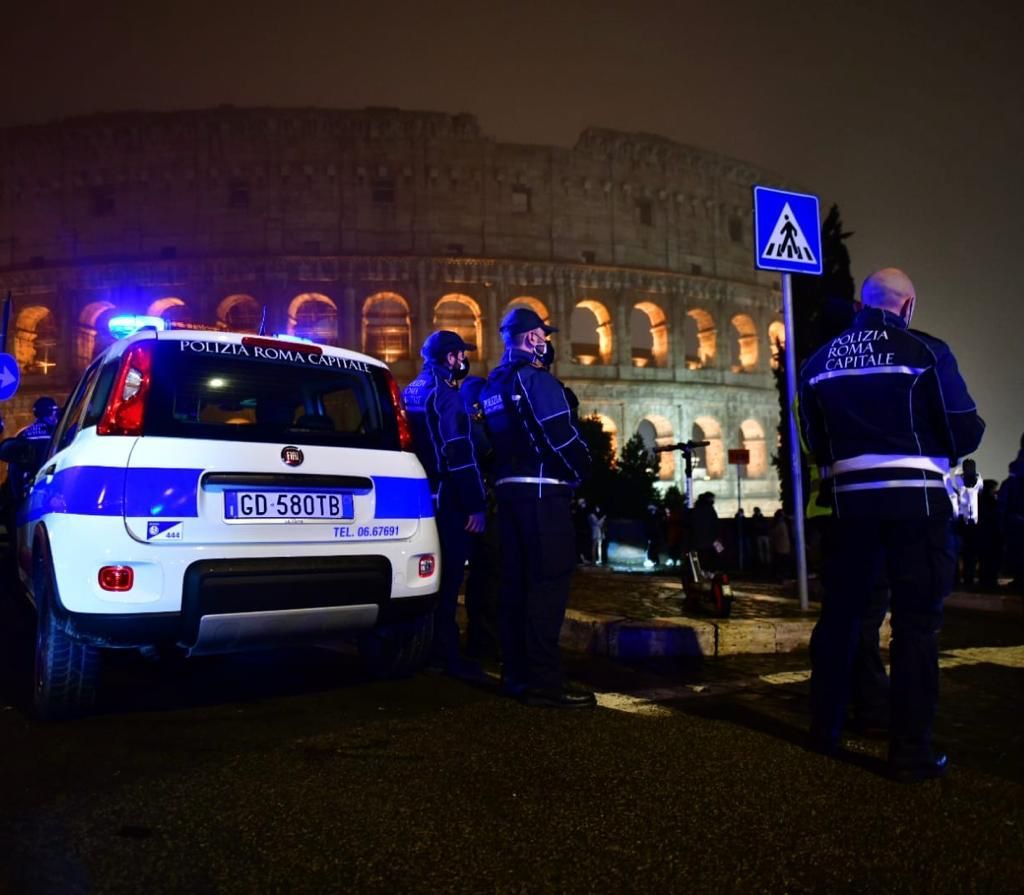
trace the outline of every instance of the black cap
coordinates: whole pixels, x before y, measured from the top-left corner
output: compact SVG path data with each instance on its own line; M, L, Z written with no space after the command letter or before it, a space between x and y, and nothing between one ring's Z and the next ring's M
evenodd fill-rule
M499 329L512 335L516 335L533 330L541 327L547 335L559 330L545 323L537 312L529 308L520 306L514 308L507 313L501 323Z
M421 350L421 355L424 359L433 360L442 360L450 353L457 353L461 351L476 351L476 346L466 342L455 332L444 330L433 332L425 341Z
M53 398L44 396L37 399L33 405L33 414L37 419L41 419L59 410L59 406Z

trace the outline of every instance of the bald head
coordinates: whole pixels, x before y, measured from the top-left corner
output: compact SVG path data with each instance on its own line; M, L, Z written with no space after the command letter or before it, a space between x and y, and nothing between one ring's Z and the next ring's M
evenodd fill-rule
M861 301L864 306L880 308L902 316L909 322L916 296L913 283L903 271L895 268L886 268L871 274L864 282L861 289Z

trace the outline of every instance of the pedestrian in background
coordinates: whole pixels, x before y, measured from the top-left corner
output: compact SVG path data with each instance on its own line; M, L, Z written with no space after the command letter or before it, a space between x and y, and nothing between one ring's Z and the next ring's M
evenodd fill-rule
M759 506L754 506L750 522L755 550L756 566L759 571L768 570L771 566L771 559L770 522Z
M421 352L424 361L422 372L404 389L403 396L414 438L415 451L427 474L434 496L441 553L441 578L434 618L434 643L432 660L448 674L473 679L481 676L480 667L462 657L456 619L457 603L470 547L469 537L484 532L486 497L474 447L470 421L458 386L470 369L465 353L476 349L454 332L442 330L431 334L424 342Z
M852 665L871 592L887 570L891 599L889 767L894 778L908 783L944 775L948 757L932 748L932 728L938 700L938 640L943 600L951 589L955 563L950 534L951 506L943 484L951 463L977 449L984 427L948 347L942 341L908 328L917 299L912 282L902 271L887 269L872 274L861 287L861 307L850 328L822 346L805 364L800 375L800 406L805 440L819 466L829 469L834 513L826 559L822 611L811 642L812 747L827 754L838 755L851 684Z
M590 561L595 565L600 565L602 561L606 527L606 517L600 506L595 505L587 516L590 539Z
M590 454L575 425L564 387L543 366L549 353L548 336L556 331L529 308L517 307L509 312L499 326L506 349L501 362L491 373L481 395L488 434L495 453L494 472L502 550L501 628L503 690L528 705L570 708L596 705L594 694L568 686L563 677L558 640L567 605L571 576L575 566L575 535L570 506L574 491L590 471Z
M712 492L706 491L698 496L690 516L691 549L696 551L702 568L706 571L714 570L718 565L718 556L721 551L719 520L714 504L716 498Z
M997 496L998 482L994 479L984 479L978 502L979 575L979 584L986 589L994 589L998 587L998 577L1002 556L1003 544Z
M1009 475L1000 485L998 495L999 516L1005 544L1006 565L1012 579L1009 586L1012 591L1024 593L1024 434L1021 435L1020 450L1016 458L1008 466Z
M790 535L789 526L783 510L779 509L775 512L769 533L773 566L773 571L775 579L780 582L792 576L792 541Z

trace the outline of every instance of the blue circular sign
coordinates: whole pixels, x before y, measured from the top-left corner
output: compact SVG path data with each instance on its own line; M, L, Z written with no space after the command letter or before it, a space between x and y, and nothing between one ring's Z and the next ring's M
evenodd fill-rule
M20 369L16 360L10 353L0 353L0 401L9 399L17 392L20 382Z

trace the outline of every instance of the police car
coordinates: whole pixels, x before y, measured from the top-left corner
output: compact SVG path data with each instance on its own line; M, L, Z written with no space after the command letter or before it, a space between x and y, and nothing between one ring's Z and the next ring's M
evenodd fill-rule
M301 642L328 642L352 635L376 673L399 674L422 664L431 639L433 601L439 584L438 541L429 483L415 455L396 383L383 363L358 353L289 338L147 327L116 342L92 362L68 399L46 459L18 516L18 568L37 613L34 710L43 719L85 712L94 700L101 649L138 648L150 653L173 647L194 656Z

